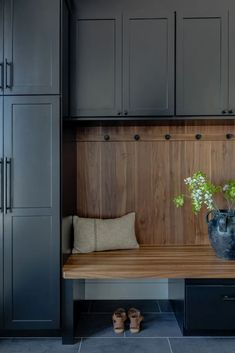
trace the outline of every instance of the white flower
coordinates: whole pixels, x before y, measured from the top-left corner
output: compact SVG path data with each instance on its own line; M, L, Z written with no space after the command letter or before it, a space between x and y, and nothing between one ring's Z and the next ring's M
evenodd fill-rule
M229 187L230 186L226 184L225 186L224 184L223 191L227 191Z

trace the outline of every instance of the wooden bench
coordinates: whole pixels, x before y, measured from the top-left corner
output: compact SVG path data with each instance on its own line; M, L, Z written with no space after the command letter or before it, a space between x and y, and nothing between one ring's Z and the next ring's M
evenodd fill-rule
M210 246L155 246L147 247L143 246L136 250L127 250L100 252L85 254L70 255L64 265L62 270L63 282L63 317L62 321L63 327L62 339L64 344L69 344L73 343L74 337L74 325L75 327L73 300L73 281L79 279L115 279L148 278L166 278L170 279L175 278L212 278L235 279L235 261L228 261L220 259L215 256L214 252Z

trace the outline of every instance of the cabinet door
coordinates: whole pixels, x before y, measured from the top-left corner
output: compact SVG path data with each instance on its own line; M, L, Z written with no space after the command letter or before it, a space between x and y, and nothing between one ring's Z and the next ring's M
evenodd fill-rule
M213 285L209 286L203 285L186 286L186 320L185 325L188 330L229 330L231 331L235 329L234 314L235 285Z
M92 15L88 18L80 18L73 21L73 46L76 50L72 54L72 61L71 80L72 84L71 95L71 116L116 116L120 114L122 108L121 105L121 57L122 53L121 46L121 18L119 15L101 16L97 17Z
M3 0L0 0L0 95L3 94L4 84L4 65L3 48L3 28L4 24L3 17Z
M174 13L145 13L137 14L124 14L124 35L123 79L124 85L123 95L124 103L124 115L144 115L148 116L161 115L174 115Z
M4 210L3 189L3 97L0 96L0 329L2 328L3 324L3 214Z
M5 329L58 329L60 313L60 243L59 196L60 192L59 181L60 168L59 161L60 110L58 97L18 97L4 97L4 136L5 140L4 149L6 159L6 214L4 218L4 267Z
M228 102L228 12L213 14L213 9L212 12L207 14L206 12L200 13L177 13L177 63L176 86L177 100L176 104L177 108L177 115L219 115L224 113L227 108Z
M229 11L229 108L228 106L229 115L234 114L235 114L235 48L234 44L235 34L235 9L233 5L233 9Z
M40 0L36 1L28 0L7 0L5 3L5 10L4 27L5 25L4 38L5 74L5 93L11 95L20 94L24 95L29 94L59 94L59 65L60 51L59 47L60 33L60 0Z

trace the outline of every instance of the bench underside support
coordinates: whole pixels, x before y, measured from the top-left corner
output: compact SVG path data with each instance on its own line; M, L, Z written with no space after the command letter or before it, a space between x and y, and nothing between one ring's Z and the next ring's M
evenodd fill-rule
M74 344L75 339L74 338L75 323L74 310L73 289L74 285L74 281L72 280L64 280L63 278L62 285L62 337L62 343L65 344L69 345L70 344Z

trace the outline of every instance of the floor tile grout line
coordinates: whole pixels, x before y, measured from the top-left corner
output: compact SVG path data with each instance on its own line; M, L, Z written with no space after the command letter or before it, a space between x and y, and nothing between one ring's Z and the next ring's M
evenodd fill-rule
M170 353L173 353L172 347L170 342L170 338L168 336L167 340L169 345L170 351Z
M130 336L125 336L127 339L131 338L139 339L181 339L183 340L192 339L231 339L235 340L235 336L140 336L136 337ZM117 337L115 336L98 336L94 337L90 336L84 336L82 337L75 337L75 339L118 339L122 339L124 336Z
M75 337L75 339L111 339L120 339L124 338L129 339L138 339L136 340L143 339L169 339L167 338L176 339L187 338L189 337L173 336L175 337L159 336L141 336L135 337L137 336L120 335L122 336L91 336ZM206 337L209 338L214 338L212 337ZM204 337L199 337L202 338Z
M170 311L169 312L159 311L160 312L156 311L142 311L143 314L149 314L156 315L154 314L158 315L160 314L165 315L165 314L174 316L174 313ZM90 311L92 312L81 312L81 316L82 314L83 316L88 314L91 315L112 315L112 312L94 312Z
M92 301L90 301L88 307L87 312L88 314L92 312L91 310L92 306Z
M162 312L161 309L160 305L158 300L157 299L157 304L160 314Z
M78 353L82 352L81 351L82 342L83 338L82 339L81 337L80 342L78 350Z

